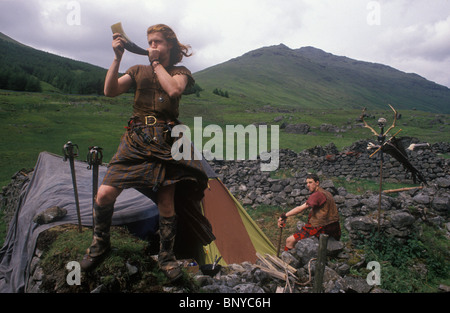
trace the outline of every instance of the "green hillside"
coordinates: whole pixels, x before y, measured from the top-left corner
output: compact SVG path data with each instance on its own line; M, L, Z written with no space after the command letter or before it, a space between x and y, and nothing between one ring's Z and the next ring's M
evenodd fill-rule
M179 118L193 130L210 125L219 125L223 130L228 125L279 125L279 148L290 149L298 152L319 145L324 146L332 142L340 149L347 147L357 140L372 138L370 131L362 127L358 118L363 107L368 107L368 122L374 126L377 118L382 116L392 123L392 113L386 103L391 103L402 115L397 124L397 129L403 129L400 135L416 137L422 141L432 143L450 140L449 105L449 89L430 82L414 74L406 74L386 66L362 62L335 56L314 48L291 49L282 45L259 49L194 74L198 88L182 98ZM23 167L33 167L41 150L60 154L62 146L69 140L83 147L97 145L104 148L104 161L108 162L115 151L128 120L132 113L133 94L128 93L116 98L108 98L102 95L103 85L106 70L89 64L57 56L30 48L0 34L0 84L7 84L21 82L26 91L14 92L11 88L0 85L0 119L3 126L0 133L0 164L7 165L0 167L0 184L7 184L11 176ZM283 125L303 124L309 125L312 129L308 134L287 132ZM338 132L322 129L323 124L329 124L339 128ZM43 92L30 92L33 86L36 81ZM203 124L199 126L194 124L195 117L201 117ZM211 138L205 135L203 145ZM224 143L224 151L228 149L228 143ZM236 146L237 142L231 142L230 147Z
M312 47L293 49L281 44L276 46L264 47L247 53L241 56L203 70L194 74L198 84L206 92L211 92L216 89L223 92L237 104L243 106L268 105L307 109L314 108L338 109L383 108L389 103L400 109L414 109L438 113L450 113L450 89L427 80L416 74L408 74L384 65L354 60L346 57L336 56ZM0 89L24 91L58 91L74 94L103 94L103 86L106 69L86 63L62 57L28 47L1 33L0 34Z
M65 93L80 94L103 94L104 78L106 74L106 69L86 63L62 57L49 53L37 50L24 45L5 35L0 32L0 89L6 89L20 91L60 91Z
M334 55L312 47L306 47L294 50L280 43L281 45L261 48L247 53L239 57L196 73L195 77L200 86L206 90L213 90L217 88L228 91L230 97L245 102L255 104L284 105L305 108L342 108L346 109L366 107L371 108L385 108L388 102L400 109L414 109L439 113L450 113L450 89L427 80L416 74L408 74L384 65L359 61Z

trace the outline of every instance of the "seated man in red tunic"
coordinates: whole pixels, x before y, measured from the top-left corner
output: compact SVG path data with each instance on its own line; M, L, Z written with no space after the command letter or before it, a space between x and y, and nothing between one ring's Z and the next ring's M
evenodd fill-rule
M341 234L338 211L335 202L331 193L320 187L319 177L314 174L308 174L306 181L307 187L311 193L311 194L305 203L292 209L288 212L282 214L278 220L278 227L284 227L286 220L289 216L293 216L309 208L311 209L308 218L308 222L304 225L300 231L290 236L286 240L286 245L284 250L287 251L293 248L297 241L313 236L319 237L323 233L333 237L339 241Z

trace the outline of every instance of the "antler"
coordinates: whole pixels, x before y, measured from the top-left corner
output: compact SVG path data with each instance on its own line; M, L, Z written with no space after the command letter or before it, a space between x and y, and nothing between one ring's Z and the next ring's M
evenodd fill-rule
M383 135L384 136L386 136L388 132L396 126L397 115L397 111L389 104L388 104L390 107L394 112L394 120L392 124L388 129Z
M364 115L365 115L366 108L364 108L360 117L360 118L363 122L366 128L369 128L375 136L379 136L379 134L371 127L370 127L364 119Z

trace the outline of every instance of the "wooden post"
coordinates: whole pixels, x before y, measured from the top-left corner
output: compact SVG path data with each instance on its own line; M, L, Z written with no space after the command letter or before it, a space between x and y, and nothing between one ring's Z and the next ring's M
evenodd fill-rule
M384 190L383 189L383 193L392 193L406 191L417 189L423 189L423 186L418 186L416 187L408 187L396 189Z
M382 193L382 189L383 171L383 152L381 152L380 167L379 187L379 191L378 210L378 232L380 232L380 228L381 212Z
M328 237L330 237L326 234L321 234L319 240L318 258L317 259L315 269L314 281L313 292L316 293L322 293L323 291L323 278L325 267L327 260L327 247Z

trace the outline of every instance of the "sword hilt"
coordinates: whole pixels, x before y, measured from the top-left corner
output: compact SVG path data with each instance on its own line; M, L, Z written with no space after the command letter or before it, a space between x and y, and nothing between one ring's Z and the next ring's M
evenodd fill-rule
M76 144L74 144L70 141L68 141L63 147L64 162L65 160L66 162L68 158L73 158L78 156L78 145ZM74 152L75 151L77 152Z
M89 150L87 156L87 163L89 164L88 169L91 169L93 165L101 165L103 156L102 151L103 149L97 146L92 146L88 148Z

